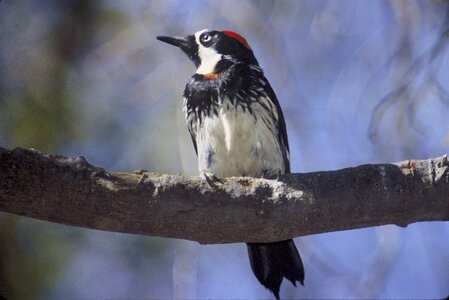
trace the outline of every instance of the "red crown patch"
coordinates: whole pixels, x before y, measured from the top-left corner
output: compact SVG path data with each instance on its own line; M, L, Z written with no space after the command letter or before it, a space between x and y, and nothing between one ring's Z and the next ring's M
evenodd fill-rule
M246 48L251 49L251 48L245 38L243 37L239 34L235 32L226 30L224 30L220 31L228 36L233 38L237 40L246 47Z

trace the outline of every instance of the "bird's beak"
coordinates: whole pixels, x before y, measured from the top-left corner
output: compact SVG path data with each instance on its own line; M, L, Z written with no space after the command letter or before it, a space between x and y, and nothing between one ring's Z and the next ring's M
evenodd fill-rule
M200 63L198 55L198 46L195 41L195 37L192 35L188 35L190 36L183 37L179 37L157 36L157 39L161 41L180 48L182 51L186 53L188 57L192 60L197 67L198 67L199 63Z
M157 36L157 39L161 41L175 46L180 48L184 51L188 50L190 49L192 45L190 37L180 37L174 36L176 37L161 36Z

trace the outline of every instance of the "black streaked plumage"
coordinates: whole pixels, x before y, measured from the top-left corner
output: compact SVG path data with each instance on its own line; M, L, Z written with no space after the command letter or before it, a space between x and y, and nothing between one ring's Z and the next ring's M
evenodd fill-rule
M277 98L245 39L236 33L228 31L204 30L185 38L175 37L158 37L158 39L181 48L195 64L197 71L186 86L183 97L183 109L185 113L188 127L198 158L199 171L210 172L219 177L240 176L262 177L268 174L290 173L289 150L285 121ZM304 271L302 261L292 239L273 243L248 243L248 251L251 267L259 282L267 288L279 299L279 289L284 276L296 286L296 282L304 283Z

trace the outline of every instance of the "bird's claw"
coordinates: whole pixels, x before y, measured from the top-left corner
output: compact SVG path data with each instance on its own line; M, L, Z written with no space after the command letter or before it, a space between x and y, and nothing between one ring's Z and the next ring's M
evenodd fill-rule
M132 172L135 174L141 175L137 184L138 186L142 184L145 180L147 177L148 179L148 174L146 174L150 171L143 169L139 169Z
M223 183L223 181L217 177L210 171L206 170L202 170L200 173L200 177L207 182L210 187L216 187Z
M138 170L134 170L132 173L141 175L150 171L146 170L147 169L136 169Z
M280 170L264 170L261 176L261 178L265 179L269 179L274 180L274 179L279 180L279 178L281 174Z

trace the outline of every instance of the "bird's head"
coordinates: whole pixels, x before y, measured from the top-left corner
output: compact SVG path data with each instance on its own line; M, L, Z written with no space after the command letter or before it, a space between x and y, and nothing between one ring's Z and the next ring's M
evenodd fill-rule
M235 32L224 30L210 30L206 29L196 32L195 34L184 37L176 37L158 36L157 39L167 43L178 47L186 53L193 62L197 68L196 74L214 74L219 73L235 63L242 63L259 65L250 47L245 38Z

